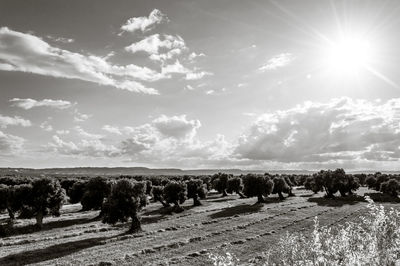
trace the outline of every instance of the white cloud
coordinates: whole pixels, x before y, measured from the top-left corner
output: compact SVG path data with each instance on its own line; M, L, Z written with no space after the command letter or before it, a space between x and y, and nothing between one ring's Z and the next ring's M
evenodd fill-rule
M210 72L202 71L200 72L191 72L187 73L185 79L188 80L198 80L203 78L204 76L209 75L214 75Z
M268 60L267 63L260 67L259 70L263 72L270 70L274 70L288 65L289 64L294 60L294 56L290 53L283 53L276 55Z
M90 118L92 116L88 114L80 113L76 108L74 111L74 116L73 118L75 122L83 122Z
M53 131L53 129L52 125L50 125L48 121L43 122L41 125L40 123L40 128L41 128L45 131L49 132Z
M235 152L240 158L258 161L271 161L289 163L305 163L322 164L327 162L341 164L355 164L364 162L400 160L400 99L394 99L384 103L355 100L347 98L334 99L327 103L308 102L291 109L265 114L258 118L245 134L241 136Z
M66 141L62 139L58 136L54 135L51 142L46 146L46 149L60 154L67 155L83 156L96 157L113 157L118 155L118 150L114 146L110 145L106 145L98 139L94 139L88 140L84 139L77 143L70 141Z
M131 18L122 26L121 27L122 30L130 32L134 32L138 30L145 32L149 30L155 26L155 25L160 24L163 22L168 22L168 20L167 16L157 9L154 9L149 15L148 17L135 17Z
M13 154L17 152L21 151L22 148L25 141L23 138L16 136L4 133L5 132L0 131L0 156Z
M86 131L79 126L75 126L74 128L77 133L78 133L80 137L91 139L99 139L103 137L102 135L98 134L94 134L86 132Z
M53 99L36 100L28 98L24 99L17 98L13 98L8 101L15 103L12 105L15 106L22 108L26 110L37 107L51 107L59 109L64 109L68 108L72 106L72 103L68 101L62 100L51 100Z
M86 55L72 52L51 46L46 42L36 36L11 30L3 26L0 30L0 59L2 62L0 65L0 70L9 71L17 71L26 72L49 76L72 79L78 79L103 85L106 85L134 92L138 92L150 94L158 94L157 90L144 86L141 82L142 80L147 81L157 80L158 73L145 67L140 67L132 64L125 66L120 66L111 64L104 58L92 55Z
M114 126L106 125L104 125L102 129L110 133L116 134L118 135L122 135L122 134L119 128Z
M0 115L0 128L5 128L11 125L12 126L20 126L27 127L31 126L31 122L30 121L17 116L12 117Z
M59 135L65 135L70 133L70 131L68 130L58 130L55 132Z
M186 45L182 37L164 34L162 35L158 34L154 34L145 38L138 42L134 43L124 48L126 49L124 50L134 53L141 51L145 52L149 54L159 54L161 50L167 51L172 50L177 50L173 53L178 53L179 55L178 49L187 49Z
M53 41L67 44L68 43L73 43L75 40L71 38L58 37L50 36L52 35L47 35L46 37L51 40L53 40Z

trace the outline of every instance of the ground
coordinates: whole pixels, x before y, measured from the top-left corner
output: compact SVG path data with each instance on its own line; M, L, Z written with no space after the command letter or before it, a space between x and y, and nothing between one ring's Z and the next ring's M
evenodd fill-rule
M322 199L323 193L315 195L309 191L299 188L294 191L296 196L280 201L272 196L266 204L255 204L257 198L241 199L235 194L222 198L220 194L211 193L207 199L202 201L203 205L198 207L192 207L192 199L184 203L185 211L178 214L167 214L160 203L151 203L142 212L142 232L131 235L126 233L129 228L129 223L117 224L113 226L104 224L98 218L99 211L82 212L80 204L63 206L61 217L45 217L43 230L39 232L32 227L34 220L17 220L15 234L0 240L0 265L18 265L29 264L52 265L112 265L210 265L208 253L221 254L227 251L234 253L242 262L254 258L273 245L286 232L310 232L313 228L313 219L317 215L321 225L332 225L355 219L366 211L366 202L339 201ZM368 190L362 187L357 193L363 195ZM388 207L397 207L398 204L384 203ZM5 219L5 213L0 218Z

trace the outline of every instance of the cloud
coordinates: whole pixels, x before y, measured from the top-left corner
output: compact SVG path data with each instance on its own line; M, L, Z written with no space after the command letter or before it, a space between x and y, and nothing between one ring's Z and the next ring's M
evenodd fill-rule
M269 113L260 116L239 140L235 152L240 158L258 161L270 161L288 163L304 163L317 165L328 163L345 164L366 162L400 160L400 99L393 99L383 103L360 100L353 100L349 98L334 99L327 103L308 102L291 109Z
M52 35L47 35L46 37L51 40L56 42L68 44L66 43L73 43L75 40L71 38L58 37L50 36Z
M200 71L202 72L188 72L186 75L185 79L188 80L198 80L203 78L204 76L209 75L213 75L213 73L204 71Z
M73 120L76 122L83 122L90 118L92 115L80 113L76 108L74 111L74 115Z
M25 141L26 140L20 137L8 134L3 133L5 132L0 131L0 156L13 154L18 152L21 151L23 145Z
M60 154L67 155L81 156L98 157L113 157L118 154L117 150L114 146L110 145L106 145L98 139L94 139L88 140L84 139L77 143L70 141L66 141L62 139L58 136L54 135L51 142L46 146L46 150L49 150Z
M160 35L161 34L154 34L143 39L138 42L134 43L124 48L125 50L132 53L136 53L141 51L150 54L158 54L162 51L175 50L174 54L175 53L179 54L178 50L187 49L184 41L181 36L176 36L164 34ZM152 58L155 59L157 58Z
M259 70L263 72L270 70L274 70L288 65L289 64L294 60L294 56L290 53L283 53L276 55L268 60L267 63L260 67Z
M110 133L116 134L118 135L122 135L122 134L119 128L114 126L106 125L105 125L101 128L104 130Z
M121 28L123 31L132 32L132 33L139 30L142 32L145 32L153 28L155 25L160 24L164 22L168 22L169 21L166 15L161 12L160 10L156 9L154 9L149 15L148 17L134 17L129 19Z
M107 61L107 59L92 55L86 55L72 52L51 46L46 42L36 36L11 30L3 26L0 30L0 62L0 70L9 71L17 71L26 72L55 77L73 79L78 79L103 85L112 86L121 89L136 92L151 94L158 94L157 90L147 87L140 82L158 80L159 73L145 67L140 67L132 64L124 66L113 65Z
M28 98L24 99L16 98L14 98L9 100L9 101L14 103L13 106L16 106L21 108L27 110L37 107L50 107L60 109L64 109L68 108L72 106L72 103L68 101L62 100L51 100L53 99L36 100Z
M12 117L0 115L0 128L6 128L11 125L14 126L19 126L28 127L32 125L30 121L17 116Z
M87 132L79 126L75 126L74 128L77 133L78 133L80 137L91 139L99 139L103 137L102 135L89 133Z
M179 139L180 138L189 138L189 139L193 138L196 134L197 129L201 126L200 120L187 120L186 115L168 117L168 116L163 115L153 121L153 126L163 135L167 137L171 137Z
M48 121L43 122L41 125L40 123L40 128L41 128L45 131L49 132L53 131L53 129L52 125L50 125Z

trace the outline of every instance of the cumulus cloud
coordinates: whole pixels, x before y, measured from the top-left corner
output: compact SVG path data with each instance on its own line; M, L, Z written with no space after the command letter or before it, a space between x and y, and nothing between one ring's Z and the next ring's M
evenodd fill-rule
M32 125L30 121L26 119L24 119L18 116L11 117L7 116L4 116L0 114L0 128L6 128L11 125L14 126L19 126L28 127Z
M258 118L245 134L240 137L234 153L241 158L259 161L292 162L296 163L301 162L319 164L329 163L362 162L400 160L400 99L394 99L383 103L360 100L353 100L349 98L334 99L327 103L308 102L291 109L264 114Z
M26 140L20 137L4 133L5 132L0 131L0 152L1 152L0 156L5 155L9 155L20 151L25 141Z
M274 70L288 65L289 64L294 60L294 56L290 53L283 53L276 55L268 60L267 63L260 67L259 70L263 72L270 70Z
M178 50L187 49L184 41L181 36L176 36L164 34L160 35L161 34L154 34L147 37L139 41L140 42L133 43L125 48L125 50L134 53L141 51L145 52L149 54L158 54L162 51L175 50L173 53L179 54Z
M92 116L88 114L80 113L76 108L74 111L74 115L73 120L76 122L83 122L90 118Z
M132 33L139 30L142 32L145 32L153 28L155 25L160 24L164 22L168 22L168 20L167 16L157 9L154 9L149 15L148 17L134 17L129 19L121 28L123 31L132 32Z
M97 139L93 139L87 140L88 139L83 139L77 143L70 141L66 141L62 139L58 136L54 135L51 142L46 146L46 149L60 154L67 155L81 156L98 157L112 157L118 154L117 150L114 146L110 145L105 145L101 140Z
M53 131L53 128L51 124L50 125L48 121L46 121L40 124L40 128L41 128L45 131L49 132Z
M91 139L99 139L103 137L102 135L98 134L96 134L90 133L86 131L79 126L75 126L74 128L77 133L78 133L80 137Z
M72 79L78 79L103 85L106 85L134 92L138 92L150 94L158 94L157 90L147 87L140 82L158 80L160 76L157 72L145 67L140 67L133 64L124 66L114 65L109 62L104 58L92 55L85 55L64 50L50 45L41 39L31 34L18 32L2 27L0 30L0 62L0 70L9 71L17 71L26 72L49 76Z
M19 107L26 110L28 110L37 107L50 107L60 109L64 109L68 108L72 106L72 103L68 101L62 100L56 100L48 99L40 100L36 100L28 98L24 99L16 98L10 99L11 103L12 102L14 107L15 106Z
M51 40L55 41L56 42L68 44L69 43L73 43L75 40L71 38L57 37L49 35L46 36L46 37Z

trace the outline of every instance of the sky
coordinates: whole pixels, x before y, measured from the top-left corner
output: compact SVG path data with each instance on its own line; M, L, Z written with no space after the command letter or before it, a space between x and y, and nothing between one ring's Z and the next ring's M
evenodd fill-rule
M0 0L0 167L21 167L134 166L193 169L206 168L277 169L303 169L312 170L341 167L351 170L398 170L400 155L400 50L400 3L396 0L369 1L271 0L202 0L152 0L148 1L116 0L111 1L45 0L28 1L16 0Z

